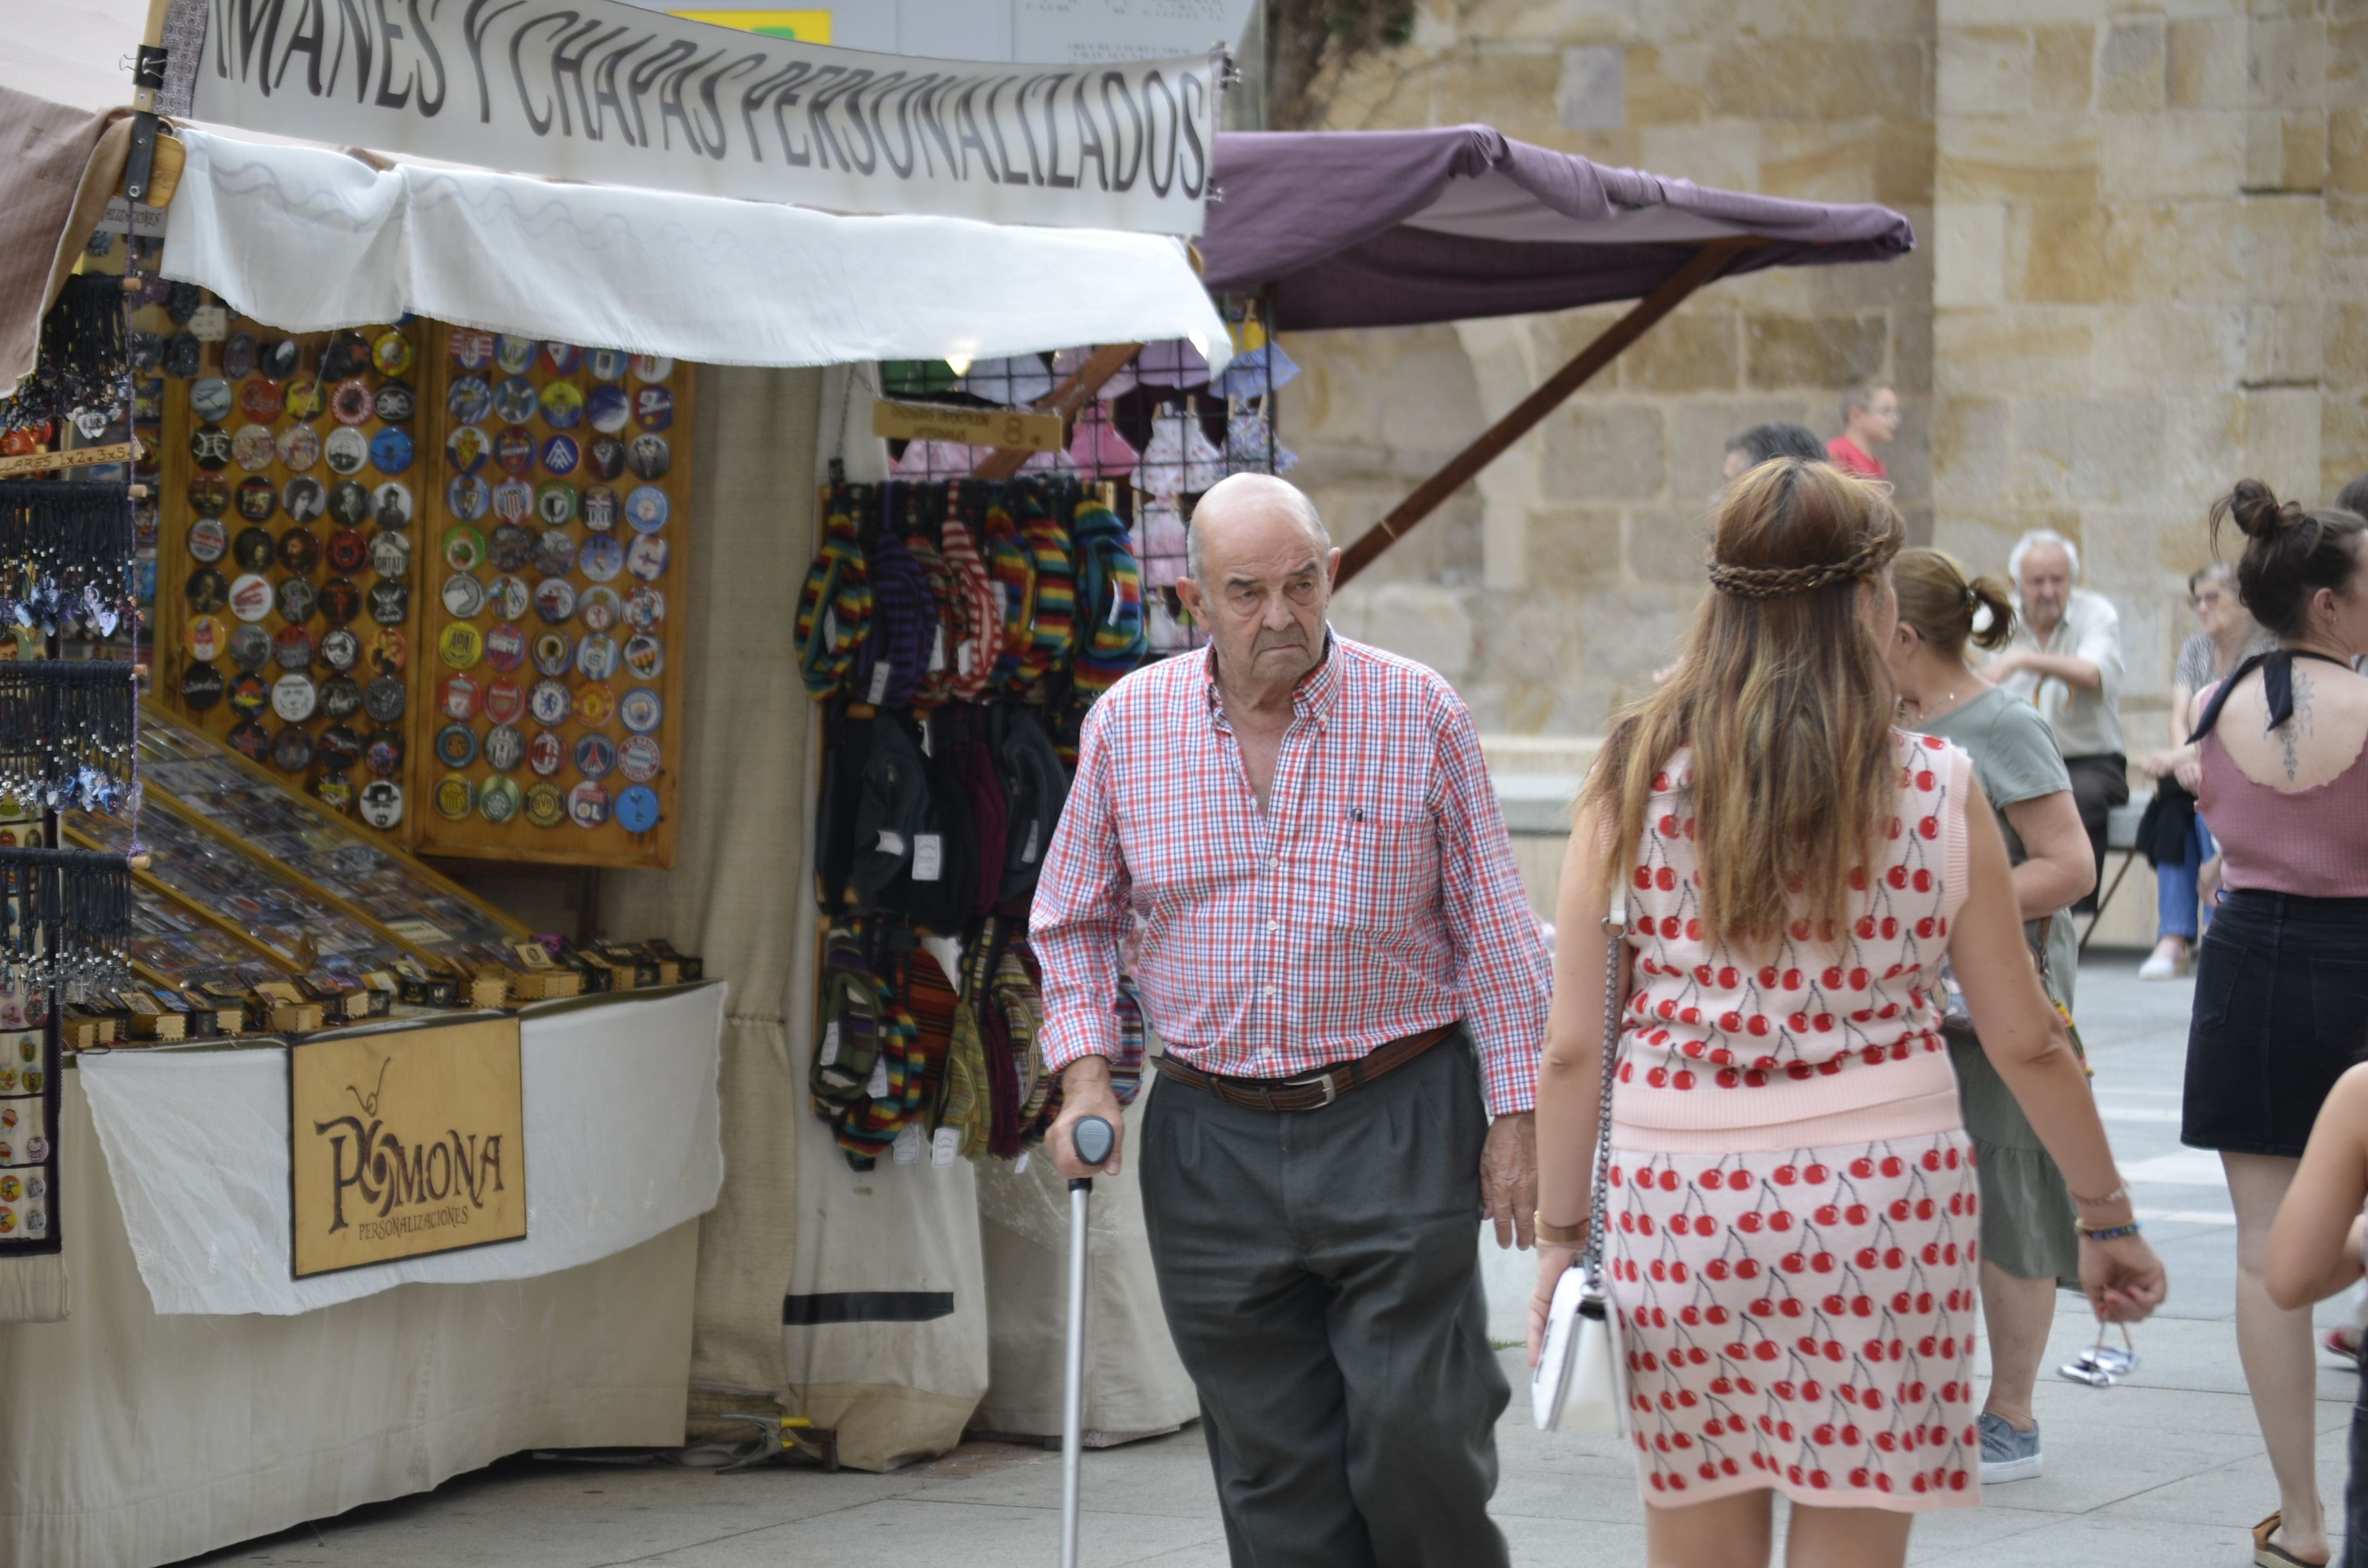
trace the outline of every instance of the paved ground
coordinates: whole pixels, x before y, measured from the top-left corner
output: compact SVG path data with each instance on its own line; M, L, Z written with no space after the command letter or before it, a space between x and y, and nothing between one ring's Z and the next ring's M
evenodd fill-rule
M2215 1161L2179 1148L2177 1121L2189 985L2137 983L2133 960L2103 960L2083 968L2081 1017L2111 1132L2173 1281L2166 1312L2137 1332L2142 1367L2124 1385L2103 1392L2049 1379L2039 1392L2050 1468L2044 1479L1993 1489L1984 1507L1930 1517L1918 1526L1913 1562L1947 1565L2144 1563L2149 1568L2247 1563L2246 1528L2275 1505L2228 1328L2234 1241ZM1058 1460L1035 1449L973 1444L938 1462L885 1477L785 1471L731 1476L668 1468L517 1460L451 1482L434 1494L374 1506L201 1560L211 1568L312 1564L353 1568L497 1564L505 1568L583 1568L630 1563L693 1568L827 1561L834 1568L894 1568L952 1561L975 1568L1055 1561L1059 1489ZM1519 1401L1501 1428L1504 1477L1496 1507L1521 1565L1641 1563L1642 1531L1631 1463L1606 1437L1536 1435ZM1087 1564L1219 1568L1226 1562L1201 1441L1190 1429L1172 1437L1087 1456L1083 1559ZM2330 1500L2341 1495L2342 1439L2357 1378L2329 1365L2320 1378L2321 1478ZM2092 1326L2077 1299L2066 1298L2050 1365L2087 1341ZM1491 1276L1523 1292L1528 1278L1518 1267Z

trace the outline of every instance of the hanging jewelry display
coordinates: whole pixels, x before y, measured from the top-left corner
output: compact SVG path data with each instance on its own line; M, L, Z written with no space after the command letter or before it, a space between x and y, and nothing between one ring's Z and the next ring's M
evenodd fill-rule
M31 993L53 994L74 1003L129 981L126 953L131 925L132 875L125 857L79 849L0 847L0 980Z
M130 358L121 278L96 271L69 276L55 304L44 318L38 366L0 405L0 427L17 430L51 421L71 422L88 439L126 416L126 370Z
M101 638L111 636L131 608L132 587L128 566L127 502L121 486L65 481L0 482L0 621L41 631L80 631Z
M135 667L128 663L99 660L0 660L0 792L51 806L111 812L129 803L134 773Z

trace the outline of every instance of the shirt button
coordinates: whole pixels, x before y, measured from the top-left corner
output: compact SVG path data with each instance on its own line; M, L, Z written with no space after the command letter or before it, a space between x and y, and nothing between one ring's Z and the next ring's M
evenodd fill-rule
M1268 998L1272 999L1277 995L1277 988L1270 985L1264 988L1264 994Z
M1281 928L1278 921L1269 921L1269 927L1270 934L1279 934Z
M1280 858L1269 860L1269 869L1278 871L1281 869L1282 863Z

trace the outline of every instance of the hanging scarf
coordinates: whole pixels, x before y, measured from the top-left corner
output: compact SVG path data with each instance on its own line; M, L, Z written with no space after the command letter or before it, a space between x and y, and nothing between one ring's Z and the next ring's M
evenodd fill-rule
M841 490L831 496L824 525L824 539L803 585L794 626L802 676L810 694L819 701L839 694L851 671L871 620L872 602L864 559L847 491Z
M995 671L1004 635L1004 597L996 583L991 579L973 531L957 508L951 508L941 529L940 552L955 587L943 603L949 642L945 673L947 696L957 700L973 700L984 693Z
M1026 647L1005 688L1016 697L1065 664L1070 654L1076 612L1076 576L1068 529L1032 494L1023 495L1019 510L1019 530L1030 555L1035 586Z
M1136 667L1146 650L1141 570L1129 544L1127 527L1114 511L1096 501L1078 506L1072 529L1075 544L1077 617L1074 662L1075 686L1090 700Z

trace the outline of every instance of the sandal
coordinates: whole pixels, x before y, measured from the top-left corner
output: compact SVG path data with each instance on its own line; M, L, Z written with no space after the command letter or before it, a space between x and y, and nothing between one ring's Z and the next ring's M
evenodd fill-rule
M2283 1524L2283 1510L2273 1513L2253 1527L2251 1533L2254 1544L2253 1562L2257 1568L2328 1568L2328 1562L2312 1563L2293 1554L2281 1545L2273 1543L2270 1538Z
M2320 1341L2325 1349L2341 1358L2356 1370L2360 1369L2362 1358L2362 1350L2358 1341L2348 1338L2346 1328L2340 1326L2328 1329Z

